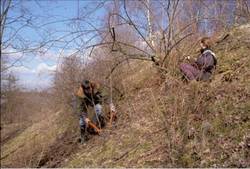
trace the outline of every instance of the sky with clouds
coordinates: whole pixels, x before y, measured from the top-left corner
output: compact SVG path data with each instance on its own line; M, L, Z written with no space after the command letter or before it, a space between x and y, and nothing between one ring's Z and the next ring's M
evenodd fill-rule
M9 10L8 15L12 27L7 26L3 36L3 42L8 42L8 38L14 37L9 45L3 45L4 47L2 53L3 57L9 62L6 63L7 67L13 64L16 66L10 68L8 71L14 73L19 80L18 82L22 88L31 89L43 89L51 86L53 82L53 76L57 68L60 64L61 58L66 57L78 51L79 56L85 58L91 49L90 48L86 49L86 46L92 45L98 41L100 41L100 32L107 32L106 30L102 31L104 25L105 25L109 10L109 3L113 1L87 0L32 0L28 1L11 1L17 6L14 8ZM29 49L39 46L41 42L46 42L46 41L50 42L35 52L18 52L18 48L25 46ZM24 26L23 18L18 17L23 14L26 18L24 19L30 18L29 25ZM140 42L136 45L142 48L147 44ZM15 34L15 30L18 30L18 34ZM141 31L146 34L146 30ZM79 16L82 20L78 21Z
M21 38L14 39L12 46L6 48L3 52L5 52L4 56L7 58L9 66L14 63L16 65L7 71L13 72L19 80L18 82L22 88L33 89L43 89L51 86L53 82L53 75L60 63L62 57L66 57L72 54L77 50L79 55L85 59L91 49L86 47L100 41L100 37L105 35L100 33L107 32L103 27L106 23L110 9L109 1L93 0L41 0L43 1L35 0L27 1L11 1L14 3L20 3L16 6L19 8L10 10L8 14L10 18L17 18L22 13L32 16L31 20L32 24L23 28L18 32ZM19 45L27 41L27 46L30 48L34 48L35 46L39 46L39 41L45 40L46 41L54 41L57 39L56 43L46 46L35 52L29 52L22 54L15 49L21 46ZM12 26L16 29L22 28L22 21L13 23ZM9 35L13 34L10 29L5 30L4 38L8 39ZM81 21L77 20L80 15ZM146 34L145 30L141 31ZM145 45L141 44L143 48Z
M12 46L8 47L3 50L3 56L8 60L7 67L13 64L16 65L7 70L16 75L18 79L18 83L22 88L31 89L43 89L51 86L53 78L53 74L56 70L59 63L60 58L71 54L74 52L74 48L71 46L62 51L59 49L63 46L58 45L58 46L55 45L44 52L44 51L32 53L27 52L23 54L15 50ZM77 17L79 14L78 5L82 6L86 5L89 1L79 1L75 0L69 1L50 1L46 0L42 1L22 1L21 6L34 16L37 17L35 22L33 24L38 27L42 24L41 29L37 29L38 31L30 29L30 27L25 27L19 32L23 39L33 43L34 45L41 40L45 38L46 34L42 34L44 30L48 31L53 32L51 39L57 37L64 36L71 28L68 22L58 22L53 23L54 21L61 21ZM21 11L19 8L9 10L8 16L14 18L20 15ZM3 39L7 38L12 34L7 28L6 30ZM17 29L21 26L21 21L11 25ZM13 43L18 43L18 38ZM54 24L50 24L46 25L48 23L52 23ZM49 34L47 34L48 39ZM14 3L17 1L13 1Z

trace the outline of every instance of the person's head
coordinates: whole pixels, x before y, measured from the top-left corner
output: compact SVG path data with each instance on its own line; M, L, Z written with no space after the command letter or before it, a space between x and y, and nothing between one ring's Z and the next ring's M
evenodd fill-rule
M81 84L82 89L84 93L90 94L92 91L91 82L88 80L83 80Z
M208 37L203 37L202 39L201 37L200 44L201 48L204 49L212 47L211 46L211 39Z

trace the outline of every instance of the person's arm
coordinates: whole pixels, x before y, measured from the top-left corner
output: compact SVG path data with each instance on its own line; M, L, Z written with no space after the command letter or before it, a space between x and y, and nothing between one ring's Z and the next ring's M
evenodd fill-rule
M196 59L194 59L194 58L190 56L186 56L185 59L186 60L187 60L192 66L197 67L196 61L198 60ZM199 57L199 56L198 55L198 57Z
M76 111L80 118L81 117L87 117L87 113L88 115L87 111L87 107L85 106L87 106L84 99L85 98L81 98L76 96Z
M216 65L217 61L215 57L212 53L207 53L206 56L206 61L204 65L204 67L205 71L210 72L208 71L212 71L212 70Z
M101 103L102 101L102 96L103 98L101 88L99 84L97 83L92 83L92 87L94 92L94 97L93 95L95 102L97 102Z
M100 90L98 90L95 95L95 98L97 102L101 103L102 101L102 96L103 98L102 93Z
M212 54L210 53L205 53L207 54L203 54L197 59L196 63L199 67L200 69L204 69L205 71L209 71L213 68L214 64L214 59Z
M206 59L204 55L202 53L197 59L195 62L196 65L198 69L202 69L204 66L206 62Z
M186 59L187 60L192 64L195 63L195 59L189 56L187 56Z

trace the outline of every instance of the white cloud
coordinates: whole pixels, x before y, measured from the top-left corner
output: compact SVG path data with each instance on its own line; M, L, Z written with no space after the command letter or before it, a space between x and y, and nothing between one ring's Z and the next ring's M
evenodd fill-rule
M41 74L48 74L46 75L53 73L56 69L57 66L56 65L50 66L49 66L45 63L40 63L34 71L36 73L40 75Z
M53 50L47 51L45 52L41 50L41 51L37 53L37 56L43 61L45 61L49 60L55 62L59 62L60 58L68 57L69 56L75 53L77 51L73 50L69 50L57 51L51 51Z
M34 71L33 70L23 66L17 66L19 67L15 66L12 66L14 67L10 67L8 71L9 72L11 72L15 74L23 74L30 73L34 73Z
M8 48L2 51L2 55L8 58L9 59L19 59L23 57L23 52L18 52L17 50L10 47L8 47Z
M10 66L13 63L17 60L19 61L12 67L8 69L5 73L9 73L12 72L19 79L18 83L22 86L26 88L45 88L51 86L54 73L59 66L62 58L66 57L74 53L76 51L72 50L68 50L62 51L60 54L60 51L49 50L49 51L45 53L41 51L42 52L37 52L36 54L32 53L27 53L23 56L22 57L22 53L16 53L15 54L16 50L12 48L7 48L7 49L3 51L3 58L6 59L6 67ZM19 65L21 66L16 66Z
M46 78L42 77L43 78L35 77L37 78L30 79L19 81L18 80L19 85L26 89L44 89L46 88L51 87L52 83L52 82L50 78Z
M57 66L55 65L50 66L45 63L40 63L36 68L32 69L26 68L28 67L20 66L14 66L9 69L8 72L11 72L15 74L35 74L33 75L38 74L36 75L44 74L48 75L56 71Z
M29 54L25 54L25 56L20 59L20 64L25 66L15 66L6 71L6 73L11 72L16 75L19 80L18 83L22 86L26 88L32 89L33 88L44 88L48 87L52 85L52 82L53 76L56 70L60 68L60 63L62 58L69 56L75 52L74 50L66 50L68 51L63 51L62 53L55 51L49 51L45 53L41 52L42 53L35 53L38 55ZM22 56L19 54L20 55L16 54L12 53L14 54L9 54L5 56L8 62L6 65L10 65L13 61ZM11 49L9 49L4 52L8 53L15 52L15 50Z
M54 62L58 62L57 61L59 58L60 57L58 52L53 51L49 51L45 52L41 51L37 53L38 58L42 60L42 61L46 61L49 60Z
M40 74L45 75L50 75L56 71L57 66L55 65L50 66L43 62L39 64L34 69L30 69L24 66L14 66L8 69L8 72L11 72L17 75L23 74L27 74L42 75Z

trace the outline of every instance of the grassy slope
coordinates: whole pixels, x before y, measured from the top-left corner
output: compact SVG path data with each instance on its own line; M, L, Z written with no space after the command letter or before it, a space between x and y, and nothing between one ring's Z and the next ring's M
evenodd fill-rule
M185 84L178 78L167 74L164 83L156 74L153 67L144 63L134 68L123 82L128 84L124 99L118 102L119 119L115 126L106 128L101 135L92 137L87 144L81 145L73 143L68 143L72 139L74 143L78 133L77 124L77 118L61 112L54 114L42 121L28 128L23 132L2 145L1 158L2 166L16 167L35 166L80 167L217 167L234 167L249 166L249 153L246 148L249 141L250 119L249 115L250 109L250 44L250 27L233 30L228 38L214 48L218 58L218 67L211 83L195 82ZM68 136L63 133L70 131ZM63 137L67 136L67 141Z
M53 145L58 137L62 136L72 123L72 119L65 117L65 113L59 111L59 112L51 114L41 121L32 125L28 127L22 132L18 134L14 138L10 139L5 143L1 147L1 163L2 167L37 167L42 159L44 155L48 150L49 146ZM9 129L7 125L3 130ZM64 124L62 126L62 120Z
M104 136L94 140L87 145L83 145L82 149L71 157L65 164L66 167L95 167L99 166L106 167L181 167L210 167L223 166L232 167L249 166L248 160L249 155L246 149L249 135L250 123L249 113L250 113L250 48L250 27L242 29L238 28L232 31L229 37L216 46L214 50L218 58L218 66L213 81L209 83L195 82L185 85L178 79L166 74L166 81L159 85L154 77L154 72L151 71L150 66L143 69L132 76L128 81L132 82L132 79L142 79L132 85L135 90L128 91L128 95L123 102L118 103L121 105L119 112L127 115L127 120L120 121L117 128L111 132L105 131Z

